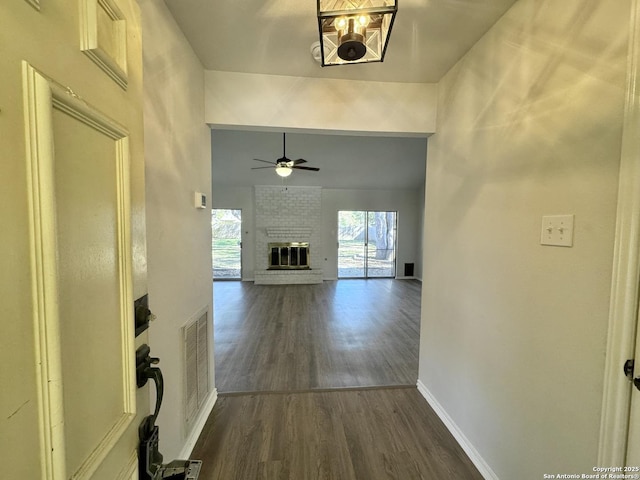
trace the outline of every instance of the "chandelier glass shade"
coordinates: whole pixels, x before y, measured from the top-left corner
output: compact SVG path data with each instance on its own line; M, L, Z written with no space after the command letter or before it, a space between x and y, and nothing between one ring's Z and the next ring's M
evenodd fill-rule
M397 0L317 0L317 10L322 66L377 62L383 62L397 10Z

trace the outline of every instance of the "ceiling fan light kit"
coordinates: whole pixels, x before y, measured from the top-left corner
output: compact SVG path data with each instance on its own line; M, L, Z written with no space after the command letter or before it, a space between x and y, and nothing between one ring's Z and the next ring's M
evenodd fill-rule
M321 66L325 66L362 63L383 62L397 10L397 0L317 0L317 10L321 56Z
M253 170L269 168L274 168L276 173L281 177L289 177L294 169L313 171L318 172L319 168L315 167L299 166L307 161L303 159L291 160L286 157L286 133L283 133L283 156L274 162L258 159L253 160L256 161L272 164L268 167L255 167L251 169Z
M286 177L290 176L292 172L292 168L288 166L280 165L279 165L275 167L275 170L278 175L282 177Z

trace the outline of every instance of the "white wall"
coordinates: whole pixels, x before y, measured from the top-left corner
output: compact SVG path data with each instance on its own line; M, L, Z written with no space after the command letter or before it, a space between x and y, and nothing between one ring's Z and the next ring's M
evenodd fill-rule
M193 439L183 426L185 408L183 390L184 353L182 346L182 325L201 309L207 307L212 311L211 248L210 209L194 209L194 191L204 192L211 198L211 159L209 130L204 121L204 101L203 68L196 57L161 0L141 0L144 55L146 191L147 213L148 279L150 307L157 318L151 325L149 336L152 356L159 356L165 382L164 400L158 422L160 429L160 449L167 462L179 456ZM213 387L213 356L211 382Z
M435 130L436 120L437 88L436 84L416 83L399 83L341 80L212 71L205 71L206 107L205 114L207 123L218 128L254 127L260 129L274 129L280 131L284 129L319 130L325 131L410 136L422 136Z
M427 172L423 290L419 382L431 394L499 479L541 479L544 473L590 473L596 464L602 393L624 95L629 2L520 0L439 83L438 132L429 139ZM572 249L539 245L542 214L575 214L575 235Z

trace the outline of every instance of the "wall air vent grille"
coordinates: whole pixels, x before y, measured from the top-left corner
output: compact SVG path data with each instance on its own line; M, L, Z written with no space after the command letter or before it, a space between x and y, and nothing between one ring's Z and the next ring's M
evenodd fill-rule
M185 367L185 423L188 431L189 431L208 395L210 390L209 379L209 312L206 308L183 327Z

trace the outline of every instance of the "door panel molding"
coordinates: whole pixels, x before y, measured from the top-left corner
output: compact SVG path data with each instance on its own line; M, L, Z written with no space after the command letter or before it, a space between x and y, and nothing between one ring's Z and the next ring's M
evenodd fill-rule
M40 434L43 479L88 479L122 436L135 416L135 376L132 271L130 217L129 144L127 129L110 119L66 88L47 77L27 63L23 62L23 78L28 192L29 196L30 236L34 324ZM66 462L63 393L64 383L61 353L61 335L58 300L55 172L55 155L53 129L53 109L58 110L112 139L115 144L117 224L118 285L122 366L121 378L123 397L119 416L75 472L67 472Z
M127 65L126 32L126 19L113 0L81 0L80 4L81 30L80 42L82 51L90 58L111 78L121 87L126 90L128 82Z
M139 480L138 459L138 454L137 449L132 451L127 464L115 479L119 480Z
M37 10L40 11L40 0L24 0Z
M623 374L623 363L634 356L640 282L640 137L638 133L640 129L640 0L631 0L630 31L627 67L627 89L623 129L614 251L614 255L604 387L598 458L598 464L604 466L623 466L626 460L632 385Z

